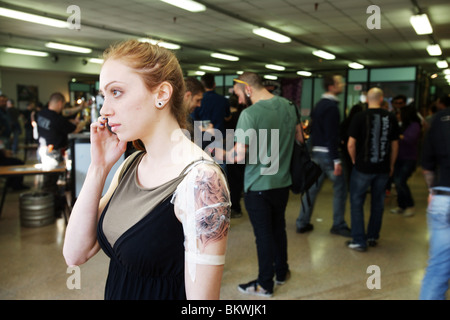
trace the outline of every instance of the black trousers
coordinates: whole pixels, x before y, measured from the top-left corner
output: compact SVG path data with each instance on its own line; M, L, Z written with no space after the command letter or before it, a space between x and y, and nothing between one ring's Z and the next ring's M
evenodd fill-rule
M262 191L249 191L244 195L245 206L252 224L256 240L259 272L258 273L258 283L266 290L273 291L274 281L273 282L274 273L278 279L284 279L288 270L287 255L287 241L285 217L285 211L289 196L289 187L274 189Z

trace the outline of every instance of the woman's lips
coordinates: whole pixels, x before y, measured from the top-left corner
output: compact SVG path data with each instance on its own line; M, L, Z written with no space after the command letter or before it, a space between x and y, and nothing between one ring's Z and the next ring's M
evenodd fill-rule
M121 124L111 123L108 122L108 124L111 129L111 131L116 132L116 131L120 125Z

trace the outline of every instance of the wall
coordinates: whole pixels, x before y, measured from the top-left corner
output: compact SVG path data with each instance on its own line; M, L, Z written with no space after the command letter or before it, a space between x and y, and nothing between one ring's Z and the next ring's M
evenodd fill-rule
M72 78L69 74L62 72L34 71L30 70L12 69L1 69L2 85L2 93L5 94L10 98L15 100L17 106L19 106L18 98L17 85L23 85L38 86L38 100L44 104L48 102L48 99L51 94L59 91L65 96L67 101L69 101L69 88L68 84Z

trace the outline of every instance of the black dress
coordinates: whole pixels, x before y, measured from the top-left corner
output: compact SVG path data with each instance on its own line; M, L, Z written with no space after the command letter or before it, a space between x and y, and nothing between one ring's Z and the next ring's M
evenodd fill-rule
M185 252L183 226L174 213L174 205L170 202L173 191L182 179L184 174L155 189L146 189L138 186L136 181L136 169L141 157L138 156L124 176L101 216L98 225L98 240L101 247L111 260L105 290L105 299L112 300L136 300L145 299L156 300L163 299L182 300L186 299L184 279L184 260ZM104 227L109 225L106 217L114 212L121 215L121 218L138 220L130 223L131 227L119 233L115 239L108 238ZM148 203L154 201L155 195L162 187L165 191L164 199L156 204L150 210ZM138 218L135 217L138 211L142 211ZM122 227L124 223L120 222L118 228ZM139 196L141 200L135 201Z

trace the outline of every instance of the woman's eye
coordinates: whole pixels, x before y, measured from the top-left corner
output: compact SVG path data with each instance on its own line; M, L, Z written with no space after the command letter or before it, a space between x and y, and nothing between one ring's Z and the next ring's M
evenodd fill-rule
M118 97L123 93L121 91L117 90L112 90L112 93L114 97Z

